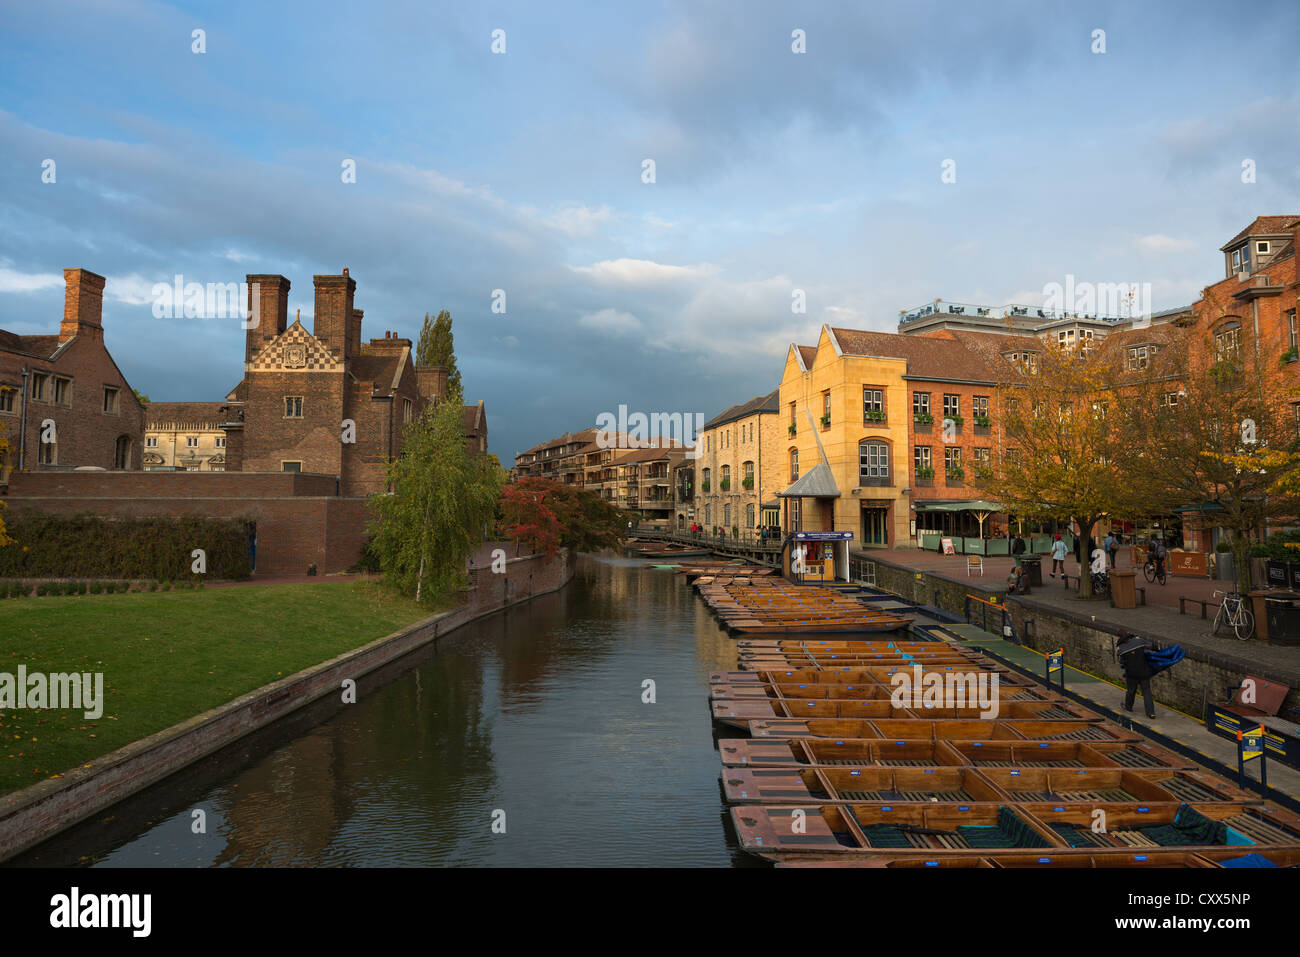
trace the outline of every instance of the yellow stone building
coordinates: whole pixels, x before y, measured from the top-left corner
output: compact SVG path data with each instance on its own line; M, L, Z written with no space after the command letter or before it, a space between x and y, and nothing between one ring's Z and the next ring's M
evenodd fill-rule
M224 471L226 460L226 434L220 425L230 420L223 403L211 402L151 402L146 406L145 445L142 464L145 470L179 469L193 471Z
M784 486L781 461L771 453L779 433L778 392L774 391L727 409L704 424L696 443L694 521L702 525L706 534L720 533L741 540L751 540L763 525L775 525L779 522L775 492Z

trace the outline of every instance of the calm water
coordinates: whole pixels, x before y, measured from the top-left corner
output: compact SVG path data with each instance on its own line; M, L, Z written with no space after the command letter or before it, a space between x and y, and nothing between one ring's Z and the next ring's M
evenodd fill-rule
M707 704L707 673L735 667L735 647L681 577L634 560L583 558L574 583L561 592L468 626L365 684L355 706L318 705L233 747L26 855L16 864L130 866L496 865L721 866L752 863L736 849L718 790L719 762ZM194 810L205 811L207 834L191 833ZM643 680L655 681L656 704L642 703ZM497 810L505 811L505 834L492 833Z

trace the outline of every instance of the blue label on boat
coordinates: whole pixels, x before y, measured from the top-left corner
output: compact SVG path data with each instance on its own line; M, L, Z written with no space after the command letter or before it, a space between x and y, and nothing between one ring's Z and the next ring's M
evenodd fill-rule
M1018 770L1011 770L1010 773L1011 776L1020 776L1021 772Z
M1051 858L1045 857L1038 858L1038 863L1051 863Z
M905 743L906 742L900 740L895 742L896 745L904 745Z
M1148 857L1145 855L1135 855L1134 860L1137 861L1147 861Z
M967 806L959 806L959 811L969 811L971 807Z
M976 747L981 747L983 743L979 742L973 742L973 746Z
M1085 775L1088 773L1087 770L1077 770L1075 773L1078 775Z
M1136 809L1138 813L1148 813L1150 809L1147 807L1140 807Z
M1066 808L1059 806L1052 808L1056 812L1064 812Z
M930 774L935 773L935 769L926 769L925 768L924 773Z
M892 806L882 806L881 811L891 811L893 810Z
M839 740L834 743L837 745L843 745L845 741Z
M1039 743L1039 747L1045 748L1049 746L1049 743Z

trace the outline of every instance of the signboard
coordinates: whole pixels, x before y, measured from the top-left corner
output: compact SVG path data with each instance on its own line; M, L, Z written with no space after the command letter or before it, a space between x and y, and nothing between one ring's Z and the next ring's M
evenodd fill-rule
M1261 725L1254 728L1240 731L1236 734L1240 743L1242 761L1248 761L1262 757L1264 752L1264 729Z
M944 538L941 540L942 550L943 554L950 555L955 554L955 549L951 538Z
M1213 729L1224 732L1232 737L1239 737L1240 723L1238 716L1234 713L1226 711L1218 707L1211 706L1210 716Z
M1167 559L1169 570L1173 575L1204 577L1208 576L1208 563L1206 553L1186 551L1184 552L1171 552Z
M797 541L810 541L814 542L823 541L845 541L854 539L853 532L849 531L831 531L829 532L796 532L793 538Z
M1289 581L1288 568L1287 564L1270 560L1267 563L1267 578L1269 587L1276 588L1287 588Z
M1049 678L1055 673L1061 671L1063 667L1062 663L1063 653L1063 648L1054 651L1047 654L1047 670Z

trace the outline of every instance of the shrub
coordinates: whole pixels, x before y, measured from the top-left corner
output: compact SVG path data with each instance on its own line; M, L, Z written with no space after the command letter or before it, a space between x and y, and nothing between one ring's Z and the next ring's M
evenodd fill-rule
M90 594L97 595L101 593L101 585L97 582L91 583L89 588Z
M155 581L151 581L148 583L147 590L150 592L156 592L158 589L158 583Z
M192 549L201 548L206 552L208 574L222 578L245 579L251 576L248 551L247 523L240 519L189 516L128 518L118 519L93 515L59 516L24 507L15 507L5 515L9 533L18 543L40 547L0 549L0 578L17 577L105 578L122 574L141 579L166 579L190 569Z

